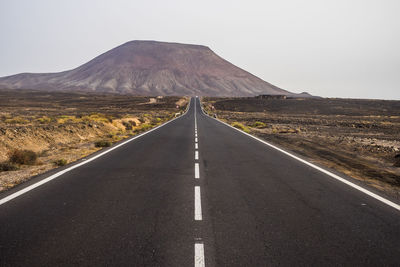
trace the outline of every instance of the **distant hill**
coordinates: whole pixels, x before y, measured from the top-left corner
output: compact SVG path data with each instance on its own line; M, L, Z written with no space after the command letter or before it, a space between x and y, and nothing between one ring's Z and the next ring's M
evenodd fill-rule
M0 78L0 88L15 89L29 89L75 91L87 91L139 95L190 95L213 96L253 96L263 94L274 94L296 96L301 96L279 88L239 68L218 56L209 48L205 46L151 41L131 41L115 48L97 57L85 64L72 70L56 73L24 73Z

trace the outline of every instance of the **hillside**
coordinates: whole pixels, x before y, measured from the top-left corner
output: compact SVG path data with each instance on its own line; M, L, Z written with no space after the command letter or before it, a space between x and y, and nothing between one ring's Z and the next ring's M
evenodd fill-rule
M0 78L0 88L7 89L35 89L44 90L102 92L135 95L190 95L213 96L252 96L262 94L280 94L298 96L279 88L239 68L218 56L209 48L205 46L158 42L154 41L131 41L115 48L72 70L56 73L24 73Z

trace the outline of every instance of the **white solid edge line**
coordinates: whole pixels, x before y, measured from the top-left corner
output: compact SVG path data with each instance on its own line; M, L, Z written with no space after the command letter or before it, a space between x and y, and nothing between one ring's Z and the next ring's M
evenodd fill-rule
M202 220L202 216L201 199L201 195L200 186L195 186L194 191L195 204L194 217L195 220Z
M140 134L117 145L112 147L105 151L100 153L97 155L83 161L70 167L56 173L35 183L20 190L5 197L0 200L0 205L2 205L13 199L18 197L56 178L70 171L88 163L126 144L151 132L156 130L164 126L177 119L181 118L186 115L190 107L192 101L190 101L187 108L182 116L177 117L158 126L146 132Z
M198 149L198 145L199 144L195 143L195 149Z
M198 151L195 151L195 160L198 160L199 158L199 156Z
M194 258L194 266L197 267L205 267L204 247L204 244L199 242L196 242L194 246L195 253Z
M372 192L337 175L316 165L298 157L286 151L271 144L252 135L242 131L224 122L214 118L205 113L201 107L202 113L211 118L227 126L260 142L272 148L309 166L331 177L345 184L378 200L385 204L386 204L400 211L400 205L397 204L379 195Z
M198 179L200 178L199 167L199 163L195 163L195 178Z

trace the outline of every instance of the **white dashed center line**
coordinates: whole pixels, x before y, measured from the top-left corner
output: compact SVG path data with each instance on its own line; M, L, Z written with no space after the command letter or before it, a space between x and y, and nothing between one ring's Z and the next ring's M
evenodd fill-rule
M202 220L202 214L201 201L201 197L200 186L195 186L194 190L195 196L195 204L194 219L197 221Z
M201 237L196 237L194 247L195 252L194 259L194 267L205 267L204 242L201 242ZM201 196L201 191L200 186L194 186L194 221L202 221L202 217ZM195 102L195 107L194 111L195 111L194 117L195 121L195 161L199 161L198 140L197 123L196 104L197 96ZM195 179L200 179L199 163L195 163Z
M199 167L199 163L195 163L195 178L198 179L200 178Z
M204 249L204 247L203 243L197 242L196 241L194 248L195 252L194 265L196 267L205 267Z

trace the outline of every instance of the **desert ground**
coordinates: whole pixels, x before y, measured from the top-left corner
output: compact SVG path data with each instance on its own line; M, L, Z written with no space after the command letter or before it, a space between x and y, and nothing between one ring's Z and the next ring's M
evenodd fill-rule
M148 97L126 96L107 94L48 92L28 90L0 90L0 191L6 190L34 176L52 169L68 164L121 140L150 129L167 121L184 112L188 101L187 97Z
M314 163L345 174L368 186L372 187L398 199L400 198L400 101L316 98L304 99L269 99L247 98L203 98L204 108L211 115L234 126L288 150L292 151Z

